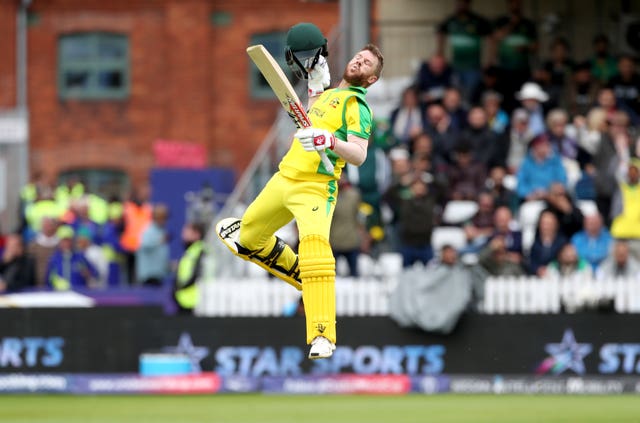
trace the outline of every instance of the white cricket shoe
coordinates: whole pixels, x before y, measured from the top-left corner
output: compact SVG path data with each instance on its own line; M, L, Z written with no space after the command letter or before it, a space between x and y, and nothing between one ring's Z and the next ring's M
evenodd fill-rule
M326 338L322 336L317 336L312 342L308 357L310 359L314 359L327 358L332 356L333 352L336 348L335 344Z

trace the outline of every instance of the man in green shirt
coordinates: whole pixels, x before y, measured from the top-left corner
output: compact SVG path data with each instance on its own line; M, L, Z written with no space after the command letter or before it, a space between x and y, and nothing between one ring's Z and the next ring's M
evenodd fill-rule
M451 52L451 64L465 97L468 98L472 91L480 80L482 61L482 39L491 32L491 26L487 20L471 11L470 6L471 0L457 0L454 14L445 19L438 27L438 53L443 55L447 41Z

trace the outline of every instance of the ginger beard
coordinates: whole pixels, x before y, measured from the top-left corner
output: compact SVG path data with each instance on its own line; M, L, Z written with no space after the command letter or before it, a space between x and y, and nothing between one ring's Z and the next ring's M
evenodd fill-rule
M367 81L371 75L367 75L361 71L361 65L356 62L354 63L349 63L345 69L343 75L343 79L347 82L352 86L364 87L365 88L371 84Z

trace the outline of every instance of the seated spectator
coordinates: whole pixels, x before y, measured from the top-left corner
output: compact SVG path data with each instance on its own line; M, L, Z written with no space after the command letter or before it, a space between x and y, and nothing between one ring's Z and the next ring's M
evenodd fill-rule
M452 70L449 66L444 56L439 54L435 54L427 61L423 62L420 66L416 75L415 82L420 100L424 104L430 104L434 102L441 101L444 95L445 89L453 85L453 75Z
M75 250L74 245L74 229L67 225L63 225L58 228L57 235L60 241L56 250L49 260L46 273L47 284L55 290L67 290L75 288L85 288L93 285L93 281L98 277L98 272L82 253Z
M484 164L474 159L471 147L468 143L464 141L459 142L455 150L454 159L454 165L447 167L447 177L449 184L448 193L449 191L449 199L454 200L475 200L483 188L486 177L486 169Z
M411 155L425 155L431 158L433 157L433 142L430 136L426 132L421 132L411 139L409 152L410 150Z
M105 288L107 284L108 271L109 267L109 263L105 256L102 248L93 242L94 237L90 230L85 227L80 227L76 233L76 251L82 254L92 266L96 269L97 273L96 277L91 279L90 283L90 287L95 288Z
M636 66L634 58L628 55L622 55L618 60L618 74L609 79L608 85L613 91L618 105L631 117L631 121L637 124L640 116L640 76L636 71Z
M160 204L153 207L152 216L152 221L143 231L139 249L136 252L136 281L140 284L155 286L160 286L168 275L170 271L169 240L169 234L166 228L166 224L169 216L168 208L164 205Z
M477 161L484 164L487 169L494 166L500 166L504 165L509 147L506 142L506 139L500 137L488 127L486 112L480 107L474 107L469 111L468 120L468 128L463 131L461 135L461 139L470 144L472 150L473 158Z
M21 234L10 234L5 238L5 243L0 262L0 293L8 293L35 286L35 260L25 250Z
M506 247L504 238L498 236L491 239L480 251L478 257L480 265L492 276L521 276L525 275L524 270L520 263L514 261L509 258L509 253Z
M546 205L546 210L550 211L555 215L559 222L560 230L568 240L577 232L582 230L584 217L580 209L575 203L563 185L559 183L552 183L547 194L544 198Z
M545 115L542 103L547 102L549 98L548 94L543 91L539 84L532 82L526 82L516 94L516 99L520 101L521 105L529 114L528 128L533 136L537 136L545 132L544 114Z
M548 211L543 211L540 216L534 241L529 254L529 273L541 277L547 276L547 267L552 261L556 259L560 250L568 241L566 237L559 231L559 227L558 220L552 212Z
M352 277L358 277L358 258L365 230L359 210L361 202L361 198L359 190L351 185L346 179L341 178L338 183L340 195L340 201L335 204L334 215L330 230L330 242L336 262L339 257L343 257L347 262L349 273L348 275Z
M417 92L414 86L410 86L403 91L401 104L395 109L391 113L389 121L390 129L390 134L393 139L390 145L397 146L408 146L411 139L423 131L423 122L424 110L420 105Z
M548 130L547 135L552 145L560 155L564 159L572 161L582 166L590 161L590 155L580 147L576 139L568 135L568 122L569 116L563 109L552 109L547 115L546 121Z
M608 37L603 34L597 34L594 38L592 43L593 51L593 55L590 60L591 68L591 72L596 80L604 85L608 83L610 79L618 73L617 64L615 58L610 52L610 45Z
M621 239L627 239L630 245L631 250L636 257L640 259L640 183L640 160L635 159L629 164L626 179L620 182L614 197L612 208L613 221L611 225L611 234L614 238Z
M517 175L518 184L517 187L517 193L520 199L525 201L538 200L544 199L547 195L551 186L555 182L560 183L566 186L567 180L566 172L558 154L554 150L551 146L546 135L542 134L531 141L530 150L519 169Z
M513 215L510 209L504 206L500 206L495 209L493 220L494 231L490 234L489 241L498 238L502 239L507 252L506 260L522 265L523 263L523 254L522 233L518 230L513 228Z
M604 133L608 131L607 115L605 110L599 107L594 107L586 115L586 117L580 115L574 118L574 125L577 131L579 147L581 147L591 156L596 153Z
M519 108L514 110L511 121L512 122L509 137L509 147L507 155L506 163L509 173L513 174L517 172L528 152L528 147L530 143L534 138L533 134L529 128L529 114L524 108Z
M425 264L429 262L433 256L433 251L431 245L431 236L435 219L436 196L431 188L428 181L423 179L424 175L412 172L410 177L404 178L393 185L385 194L385 201L394 208L396 214L398 250L403 258L403 266L408 267L417 262Z
M28 244L27 249L29 255L35 259L35 285L41 287L47 285L46 275L46 271L49 260L55 251L59 241L56 232L58 228L58 222L54 218L48 217L43 217L41 225L41 229L36 234L34 239Z
M591 66L589 62L583 62L574 66L572 76L568 83L563 96L560 100L560 107L568 111L571 116L585 116L596 102L597 96L601 86L592 76L591 71Z
M574 277L584 279L590 279L593 273L591 267L587 261L581 257L579 255L574 245L570 243L566 243L561 247L556 259L554 260L548 265L545 277L552 278L567 278Z
M596 279L601 280L608 280L616 278L634 278L636 279L640 277L640 260L630 254L629 245L627 241L623 240L616 240L613 245L613 250L600 264L596 272Z
M482 107L486 114L489 128L497 134L500 135L505 134L509 124L509 116L501 107L502 95L495 91L486 91L482 96Z
M451 155L455 146L455 142L458 132L451 125L451 119L443 107L439 104L432 104L427 108L426 113L427 123L426 121L425 130L429 135L433 142L433 147L434 155L433 160L437 163L451 163L452 159Z
M617 100L616 102L615 94L613 90L609 88L601 88L598 92L595 106L603 109L606 112L608 120L612 118L614 113L618 111Z
M465 252L475 252L486 243L489 237L494 231L494 218L495 206L493 196L487 192L480 192L477 197L478 210L469 223L463 226L467 237L467 243L470 248L465 249Z
M517 210L519 205L519 201L515 192L511 189L505 186L504 180L507 173L505 167L496 166L491 169L485 183L485 190L493 196L496 207L506 206L513 211Z
M599 264L608 256L613 240L608 230L603 224L602 218L598 212L584 217L584 229L573 235L571 242L576 248L578 255L589 263L594 271L598 268Z
M458 131L464 129L467 125L467 111L463 104L462 98L459 88L451 87L446 89L443 97L442 104L451 119L451 127Z

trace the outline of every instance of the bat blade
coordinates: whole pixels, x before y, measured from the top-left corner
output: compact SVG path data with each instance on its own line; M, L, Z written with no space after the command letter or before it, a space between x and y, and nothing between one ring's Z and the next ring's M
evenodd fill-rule
M276 61L263 45L255 45L247 48L247 52L251 59L258 68L285 110L289 115L299 129L311 126L311 122L300 100L288 79ZM334 168L328 157L324 151L319 151L320 156L326 170L333 173Z

